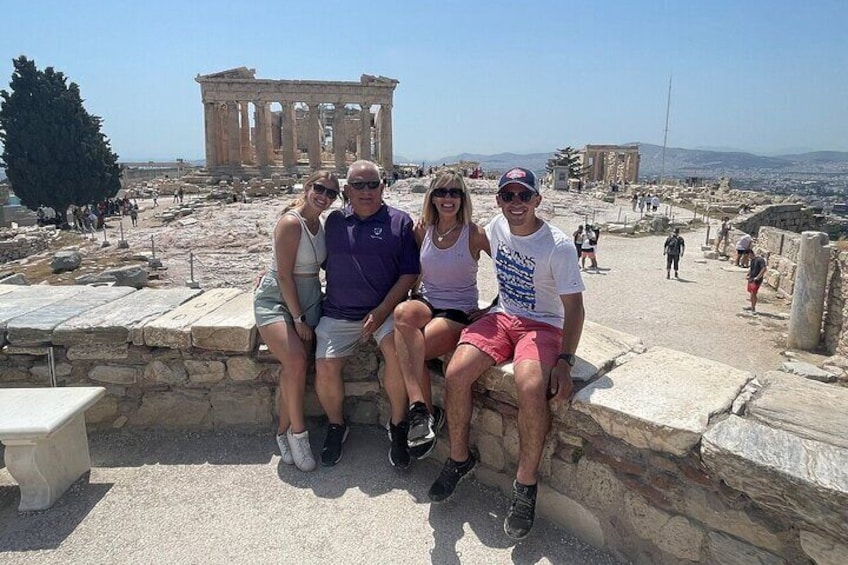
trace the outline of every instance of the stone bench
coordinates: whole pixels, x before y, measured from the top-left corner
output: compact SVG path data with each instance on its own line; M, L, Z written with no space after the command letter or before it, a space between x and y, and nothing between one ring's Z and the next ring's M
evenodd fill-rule
M0 440L5 446L5 464L10 474L20 486L21 494L20 511L44 510L50 508L67 489L84 473L90 469L90 461L84 415L85 410L94 405L106 392L104 387L72 387L68 388L18 388L0 389Z

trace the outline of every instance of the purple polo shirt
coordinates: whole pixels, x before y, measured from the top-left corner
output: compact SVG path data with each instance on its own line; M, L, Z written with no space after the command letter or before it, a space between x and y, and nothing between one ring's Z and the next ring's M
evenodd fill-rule
M419 251L413 233L413 222L409 214L383 204L376 213L365 219L358 218L349 207L331 212L325 223L325 233L327 256L325 264L326 274L326 294L323 304L323 315L333 318L348 320L361 320L372 310L380 304L402 274L420 275Z

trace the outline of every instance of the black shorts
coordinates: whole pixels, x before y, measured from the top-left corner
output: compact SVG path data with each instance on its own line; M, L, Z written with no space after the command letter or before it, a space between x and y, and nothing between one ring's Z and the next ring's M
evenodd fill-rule
M419 295L413 295L410 299L419 301L426 305L430 311L433 318L444 318L467 326L472 322L467 313L457 309L438 309L433 307L429 302Z

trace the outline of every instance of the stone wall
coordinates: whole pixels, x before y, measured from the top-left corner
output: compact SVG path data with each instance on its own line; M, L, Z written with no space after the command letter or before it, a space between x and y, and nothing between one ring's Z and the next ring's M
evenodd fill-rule
M48 249L50 241L56 236L55 226L37 227L10 229L0 228L0 264L10 261L21 259Z
M594 545L635 563L818 563L845 563L848 550L848 442L848 390L774 371L757 377L722 364L662 348L645 349L638 338L587 321L573 373L579 391L571 405L552 406L553 420L542 463L538 513ZM263 348L255 346L248 295L219 288L202 294L184 289L153 290L95 289L82 296L77 288L9 287L0 284L0 344L0 386L47 386L51 377L46 348L53 347L56 377L60 385L101 384L109 394L86 414L90 425L98 427L162 427L184 429L239 427L270 429L273 425L278 366ZM475 474L479 481L509 492L518 460L517 400L511 364L491 368L475 386L471 439L482 460ZM375 346L363 349L346 367L346 414L351 422L372 425L385 421L388 408L378 381L384 366ZM306 396L307 415L322 414L313 391ZM434 372L434 399L443 402L443 378ZM86 310L78 303L106 297L107 290L112 300ZM439 441L435 457L441 461L447 454L447 441Z
M765 279L765 283L772 288L780 291L786 296L791 297L794 291L794 283L800 245L800 234L774 227L762 226L756 236L756 247L765 249L769 253L768 264L769 270Z
M822 214L815 214L814 210L801 204L779 204L768 206L746 218L734 220L734 227L748 234L757 234L761 227L768 226L796 233L804 231L824 231L827 220Z

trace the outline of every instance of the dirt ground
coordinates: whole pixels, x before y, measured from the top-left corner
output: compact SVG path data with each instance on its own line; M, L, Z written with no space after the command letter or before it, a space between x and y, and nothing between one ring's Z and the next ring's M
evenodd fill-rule
M783 360L789 305L763 286L756 317L742 311L747 302L744 271L726 261L702 260L701 246L707 233L702 229L683 233L687 247L681 263L679 280L666 280L662 247L665 236L625 237L602 233L597 248L599 271L584 271L586 319L641 337L647 346L663 346L709 358L744 370L759 372L778 368ZM244 203L204 202L189 218L190 225L181 225L179 219L164 225L156 216L173 205L169 198L160 198L157 209L150 200L140 200L139 227L132 227L127 216L122 223L129 250L118 249L120 222L115 217L108 222L107 237L112 245L102 248L102 231L92 238L67 232L56 241L63 247L78 247L84 256L82 269L59 275L49 274L49 259L58 248L3 267L23 273L34 283L72 284L75 277L100 270L109 265L125 265L145 261L151 254L151 236L157 257L164 263L164 269L152 273L151 286L182 286L192 277L189 256L194 255L194 278L203 288L226 287L251 288L254 275L269 262L271 234L276 217L292 196L260 198ZM623 218L629 211L629 202L606 203L586 194L546 191L539 213L568 234L587 220L598 224ZM422 194L410 192L412 183L407 180L386 191L387 202L416 216L420 213ZM475 220L483 224L496 213L494 189L481 184L473 200ZM489 258L483 257L480 272L481 297L488 298L496 295L496 285Z

